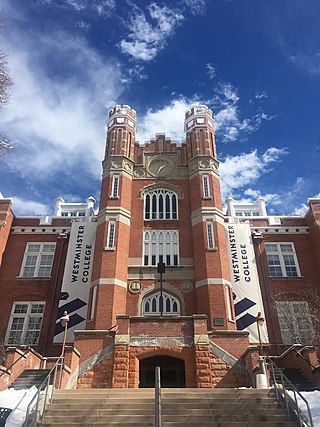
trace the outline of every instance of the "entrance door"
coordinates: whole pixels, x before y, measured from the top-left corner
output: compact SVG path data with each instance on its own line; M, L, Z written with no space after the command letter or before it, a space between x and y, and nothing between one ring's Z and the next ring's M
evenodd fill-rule
M185 387L185 366L183 360L167 356L156 356L141 360L139 366L139 370L140 388L155 388L155 367L159 365L161 372L161 387L166 388L181 388Z

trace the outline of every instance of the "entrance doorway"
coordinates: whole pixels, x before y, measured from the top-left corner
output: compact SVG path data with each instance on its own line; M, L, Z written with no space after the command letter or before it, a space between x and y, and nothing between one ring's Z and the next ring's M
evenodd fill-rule
M156 356L140 360L139 367L139 372L140 388L155 388L155 367L159 365L161 372L161 387L166 388L185 388L185 365L183 360L172 357L166 356Z

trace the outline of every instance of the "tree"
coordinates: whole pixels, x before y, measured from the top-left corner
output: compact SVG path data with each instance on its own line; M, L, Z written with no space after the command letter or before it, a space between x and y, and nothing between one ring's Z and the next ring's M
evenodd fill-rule
M320 289L308 285L302 290L296 291L278 292L272 296L273 303L272 307L279 320L283 338L285 344L290 344L299 343L304 345L311 344L318 347L320 343Z
M7 64L7 60L6 55L2 52L0 52L0 110L3 110L7 104L9 100L10 94L10 89L13 83L11 78L10 78ZM7 153L12 147L8 139L4 136L0 135L0 157Z

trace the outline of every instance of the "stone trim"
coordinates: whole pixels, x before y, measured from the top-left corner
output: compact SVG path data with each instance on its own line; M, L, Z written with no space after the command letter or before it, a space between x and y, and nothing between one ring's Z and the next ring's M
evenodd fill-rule
M98 285L116 285L122 287L127 288L127 282L114 278L100 278L91 282L91 283L90 287L94 287Z
M116 220L117 222L121 222L130 226L131 220L131 212L119 206L117 207L109 207L104 209L100 211L97 217L97 221L98 225L104 222L109 221L112 219Z
M217 222L223 225L224 225L225 221L224 217L223 212L222 212L216 208L212 207L203 207L196 210L191 213L191 220L192 226L196 225L202 222L211 221Z
M227 286L231 288L232 286L231 282L223 278L207 278L209 279L204 279L195 283L195 287L197 288L208 285L223 285Z
M193 337L189 336L183 337L130 337L130 346L135 347L173 347L171 346L180 347L190 347L194 345L194 341Z

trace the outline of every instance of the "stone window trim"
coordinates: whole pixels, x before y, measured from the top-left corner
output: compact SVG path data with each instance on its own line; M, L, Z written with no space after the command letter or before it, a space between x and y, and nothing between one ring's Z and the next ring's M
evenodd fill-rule
M207 174L203 174L202 177L202 185L203 199L212 199L210 188L210 182L209 175Z
M142 307L141 311L143 316L158 316L161 314L160 309L160 290L156 291L145 295L142 301ZM163 298L163 310L162 312L163 316L181 316L181 305L179 299L171 294L164 290L163 290L162 294Z
M119 199L120 178L120 175L118 174L113 174L112 177L112 181L110 198L113 199Z
M114 220L110 220L108 225L107 242L107 246L106 244L105 250L113 251L116 247L115 246L116 228L116 221Z
M178 220L178 198L177 194L173 191L165 188L159 188L145 192L144 199L144 220L148 221L161 220Z
M20 272L19 277L24 279L29 278L46 278L51 277L51 274L55 251L56 246L56 242L27 242L24 256Z
M5 345L37 345L39 340L45 308L45 301L18 301L13 303L9 322L5 340Z
M145 230L143 237L143 266L152 266L156 267L159 262L164 262L166 266L174 267L175 266L179 266L179 235L178 230Z
M214 226L212 221L207 221L206 223L207 241L207 250L210 251L216 251L217 249L215 244L214 235Z
M270 279L276 279L287 278L292 279L297 278L301 278L301 275L297 258L293 242L266 242L265 245L265 249Z

